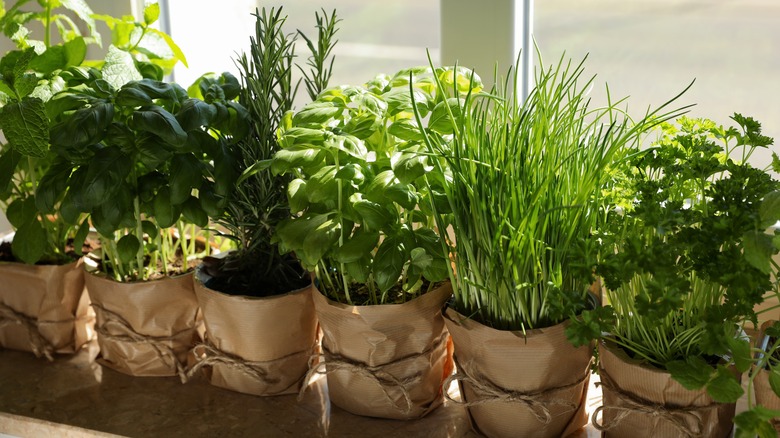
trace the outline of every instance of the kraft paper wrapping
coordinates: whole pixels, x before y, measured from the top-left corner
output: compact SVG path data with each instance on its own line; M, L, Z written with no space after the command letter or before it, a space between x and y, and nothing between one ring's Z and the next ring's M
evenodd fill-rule
M206 329L206 343L197 346L194 350L198 361L192 370L199 368L201 364L210 366L210 381L213 385L235 391L262 396L298 393L308 369L309 358L316 352L318 326L312 298L312 285L281 295L261 298L229 295L208 288L202 284L202 274L199 269L195 279L195 291L201 308Z
M452 345L442 317L442 308L451 295L451 285L448 283L407 303L363 306L350 306L329 300L315 288L313 294L314 304L323 334L322 347L324 360L311 371L327 375L330 400L339 407L357 415L395 419L410 419L423 417L443 403L442 383L452 371Z
M458 381L463 402L467 406L474 430L489 437L565 437L580 430L587 423L586 402L592 348L586 346L576 348L569 343L565 335L565 323L546 328L527 331L525 335L519 331L496 330L469 319L449 307L444 316L455 346L455 358L458 369L454 379Z
M86 273L86 283L97 317L96 331L100 352L98 359L100 363L123 373L135 376L178 376L185 381L184 368L188 353L197 340L198 316L198 305L193 286L192 273L153 281L120 283L103 276Z
M81 260L65 265L28 265L20 263L0 263L0 347L34 352L38 356L45 356L51 360L53 353L73 353L82 347L90 338L93 332L94 316L89 306L89 299L84 290L84 278Z
M720 404L711 399L704 389L693 391L686 389L672 378L668 372L642 364L631 358L621 349L601 343L599 347L600 363L600 371L603 395L603 406L596 409L593 415L594 426L603 431L603 436L610 437L640 436L645 437L680 437L715 438L728 437L732 434L735 404ZM601 413L600 424L596 421Z

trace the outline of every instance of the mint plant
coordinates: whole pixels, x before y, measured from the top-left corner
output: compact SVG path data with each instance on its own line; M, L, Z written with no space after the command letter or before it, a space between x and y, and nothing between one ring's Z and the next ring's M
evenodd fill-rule
M11 39L19 49L5 53L0 61L0 127L8 143L0 146L0 204L16 231L12 250L15 258L26 263L63 263L71 260L65 253L68 239L76 230L55 216L40 215L36 207L35 192L44 173L51 166L53 157L49 150L48 139L49 122L44 104L56 93L65 88L67 76L85 62L87 44L101 42L88 6L82 1L39 1L42 11L24 11L27 0L20 0L8 9L0 4L0 28L5 36ZM27 26L32 22L39 22L44 29L43 40L35 40ZM72 20L71 15L79 18L86 26L88 33L82 36L78 25ZM54 26L58 29L61 43L52 44ZM75 251L80 254L81 246L76 246ZM59 13L63 9L71 14Z
M393 76L380 75L362 86L343 86L327 89L299 111L287 114L280 126L280 147L270 164L274 174L293 175L287 191L290 208L296 216L278 224L276 238L282 250L294 252L306 269L316 272L320 290L334 300L351 304L374 304L402 302L427 291L437 282L446 278L448 259L433 220L432 203L441 201L439 194L425 183L425 177L442 185L445 175L436 172L425 152L417 122L413 120L413 107L428 117L428 124L447 126L446 112L459 97L482 85L477 82L470 83L471 72L464 69L444 69L414 68L401 71Z

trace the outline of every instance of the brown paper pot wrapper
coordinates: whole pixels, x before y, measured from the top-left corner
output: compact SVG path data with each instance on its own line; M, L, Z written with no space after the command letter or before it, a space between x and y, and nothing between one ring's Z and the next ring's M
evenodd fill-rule
M312 370L327 375L330 400L339 407L357 415L395 419L421 418L443 403L442 383L453 370L451 342L445 328L441 310L451 294L451 287L448 283L404 304L352 306L331 301L315 289L313 299L323 334L322 344L323 361Z
M551 327L527 331L525 336L520 332L493 329L466 317L452 309L446 309L445 320L454 342L457 373L453 378L458 381L463 402L467 407L475 430L489 437L563 437L579 430L587 423L586 405L591 349L587 346L575 348L567 340L564 332L566 323Z
M668 372L642 364L631 358L621 349L601 343L599 348L601 384L603 393L603 405L595 410L592 417L594 426L603 431L604 437L680 437L715 438L728 437L732 433L735 404L720 404L711 399L704 389L694 391L686 389L672 378Z
M65 265L27 265L19 263L0 263L0 347L33 352L38 356L45 356L51 360L53 353L73 353L89 340L93 333L94 315L89 306L89 299L84 290L84 278L81 260Z
M192 273L153 281L121 283L99 275L86 273L86 283L97 317L96 328L100 350L99 363L124 373L136 376L171 376L178 375L185 381L184 370L188 353L197 341L198 306L193 287Z
M298 393L308 369L309 358L316 352L317 333L318 327L312 299L312 285L283 295L264 298L228 295L208 288L202 284L202 275L198 271L195 278L195 291L201 308L206 329L206 342L194 348L197 361L191 371L205 366L211 383L216 386L239 392L263 396Z

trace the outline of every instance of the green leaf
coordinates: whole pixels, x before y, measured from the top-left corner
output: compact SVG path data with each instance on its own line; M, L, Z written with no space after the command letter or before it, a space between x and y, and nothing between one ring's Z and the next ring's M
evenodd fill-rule
M302 179L298 178L291 181L288 185L287 193L289 206L292 213L297 213L303 211L309 204L306 195L306 182Z
M75 235L73 244L75 253L80 256L83 255L83 247L90 230L89 222L89 218L85 218L78 227L77 233Z
M276 228L276 232L274 239L281 244L282 253L293 251L302 251L305 239L310 232L328 220L328 215L324 214L310 214L281 221Z
M181 49L173 40L169 35L165 33L153 28L149 28L148 31L150 36L155 36L161 38L165 43L173 55L173 58L177 60L182 63L185 67L188 67L187 59ZM148 43L144 45L148 48Z
M392 123L388 128L388 133L402 140L416 143L421 142L424 140L423 134L421 133L420 129L415 120L411 119L401 119Z
M159 233L157 227L153 222L145 219L142 223L142 230L145 235L151 240L156 239Z
M38 212L35 205L35 199L31 196L27 196L27 197L15 199L6 209L6 216L10 224L17 229L21 228L25 225L36 220Z
M20 161L22 156L12 148L7 148L0 156L0 196L7 191L14 174L17 166Z
M400 205L407 210L411 210L415 208L419 201L419 198L413 186L408 184L394 184L396 185L389 186L384 193L387 198Z
M191 195L182 205L182 214L188 222L202 228L208 226L208 216L205 211L201 206L200 201Z
M48 150L49 122L43 101L37 98L28 98L21 101L7 104L3 107L0 116L0 125L7 140L16 151L23 155L39 158L44 157Z
M336 166L328 165L330 166L324 166L310 178L306 185L307 200L311 203L320 203L337 200L338 195L338 183L335 177L337 170Z
M32 59L29 64L29 68L46 76L47 76L56 70L64 69L67 65L67 57L64 46L51 46L46 51ZM35 83L37 83L38 79L36 76Z
M734 403L745 393L737 379L728 369L719 365L716 375L707 385L707 392L716 402L723 403Z
M324 155L323 151L316 149L289 150L285 149L277 152L272 159L271 170L276 175L283 174L297 168L313 167L324 160Z
M105 136L107 131L113 120L114 114L114 106L106 102L97 102L88 107L79 109L69 117L51 128L51 132L50 139L53 146L65 148L81 148L99 143Z
M742 339L728 338L728 342L735 365L738 371L742 373L747 372L751 367L753 363L751 355L750 346L749 342Z
M757 434L759 438L777 438L777 433L770 422L774 418L780 417L780 411L772 410L762 406L754 406L752 409L742 412L734 417L734 423L737 427L735 438L755 438Z
M182 108L176 113L176 118L184 131L189 131L199 129L210 126L217 114L215 106L198 99L188 99L182 104Z
M356 137L351 135L337 135L330 138L324 142L324 146L329 149L336 149L361 160L366 160L368 152L363 141Z
M132 121L132 127L137 130L146 131L155 134L167 143L174 147L180 147L184 145L188 138L187 134L182 128L176 119L171 113L160 107L155 106L145 107L133 112Z
M294 114L293 119L293 124L297 126L304 125L323 125L342 113L343 109L329 102L319 102L315 101L304 106L302 110Z
M370 258L363 258L353 262L345 264L346 271L349 276L355 281L359 283L366 283L368 279L371 272L370 265Z
M360 200L354 203L353 202L353 207L363 219L363 224L370 230L379 230L393 222L397 219L397 215L393 213L383 206L374 202L366 200Z
M105 62L101 70L103 77L110 85L116 89L120 89L121 87L129 82L143 79L135 64L131 54L113 45L111 45L105 58Z
M433 167L427 163L427 157L421 154L413 152L396 152L391 159L391 166L396 177L403 183L408 184L413 182L418 178L433 170Z
M771 257L775 252L775 248L772 241L772 237L760 231L747 232L743 237L743 245L745 258L751 265L765 273L771 273Z
M303 245L303 251L295 253L306 266L313 266L317 265L324 255L334 249L334 246L338 241L341 229L341 224L333 219L329 219L309 231L304 240Z
M16 77L14 81L14 88L19 98L24 98L30 95L34 89L35 89L39 82L38 76L32 73L25 73L20 76Z
M152 24L158 20L160 13L160 8L158 3L150 3L145 7L143 12L144 22L147 26Z
M333 253L333 259L340 263L350 263L355 262L365 257L369 257L371 253L376 247L379 240L379 233L375 231L366 231L360 228L353 236L345 241L343 245L335 249Z
M89 30L89 35L99 47L102 44L101 35L98 31L92 11L85 0L58 0L62 6L76 14L76 16L86 24Z
M179 218L181 214L181 210L180 205L174 205L170 199L170 190L168 187L164 187L158 190L157 195L154 199L153 204L154 215L157 223L160 228L167 228L173 226Z
M77 37L63 44L66 61L66 66L79 66L85 61L87 50L87 46L83 37Z
M672 377L684 387L690 390L696 390L702 388L710 381L710 377L713 372L713 368L702 359L696 356L690 356L684 360L677 360L666 363L667 370L671 373Z
M44 255L47 244L47 238L45 230L38 220L32 220L16 230L12 244L12 250L14 257L27 264L34 264Z
M411 250L410 255L411 264L421 270L424 270L431 266L434 260L432 256L428 254L424 248L417 247Z
M41 179L35 193L35 204L38 210L45 214L50 214L55 213L55 205L59 197L65 192L72 169L71 163L63 159L57 159L49 168Z
M107 147L97 151L93 159L90 161L82 190L82 201L87 208L91 208L109 200L122 188L122 184L132 169L132 162L118 147Z
M252 165L243 171L236 183L236 185L240 185L246 181L246 180L260 172L267 170L270 166L272 161L269 159L261 160L256 162Z
M174 156L173 152L167 149L165 144L157 137L150 137L143 140L136 145L137 149L137 156L139 161L150 170L158 170Z
M141 243L135 235L131 234L125 234L117 243L117 250L120 260L124 263L129 263L135 260L138 253L141 247Z
M780 190L777 190L770 193L765 196L760 205L759 212L762 224L767 227L773 225L780 220Z
M202 178L200 162L191 154L176 154L173 158L171 163L170 180L170 201L174 204L181 204L189 198L193 189L199 189L202 182Z
M280 143L280 146L286 149L298 145L310 145L315 146L324 144L325 134L323 130L298 127L293 127L283 132Z
M461 116L460 106L462 106L463 102L457 98L449 98L445 102L441 102L436 105L431 113L428 125L428 129L441 134L453 134L453 124L457 126L460 125L459 119ZM450 116L450 112L452 113L452 117Z
M382 293L386 292L398 283L407 257L403 244L393 237L386 237L376 252L373 262L372 267L377 285Z
M142 106L153 105L153 102L149 95L138 87L125 86L117 92L116 99L116 104L123 107L129 108L133 108Z
M771 388L774 393L780 398L780 370L773 368L768 372L768 380Z

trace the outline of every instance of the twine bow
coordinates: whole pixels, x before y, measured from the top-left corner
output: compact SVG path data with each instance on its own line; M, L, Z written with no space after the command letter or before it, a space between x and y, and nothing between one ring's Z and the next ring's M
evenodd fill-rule
M691 438L698 438L703 436L703 426L702 419L693 413L699 411L717 407L719 403L713 403L705 406L673 407L657 404L622 391L616 386L605 372L601 370L601 382L595 384L602 386L614 394L624 405L606 405L600 406L592 413L591 422L598 431L607 431L617 426L631 413L638 413L665 420L678 430L683 436ZM605 425L597 423L597 415L604 411L613 411L618 414L612 420L609 425ZM688 423L694 423L692 428Z
M15 310L10 306L0 303L0 326L8 324L14 324L21 325L27 333L32 351L37 357L45 356L48 361L53 361L54 346L40 333L37 320Z
M448 377L443 384L443 388L448 388L452 381L468 382L478 398L471 401L462 401L453 399L446 390L444 391L446 400L466 407L475 406L496 402L506 402L523 404L529 409L540 423L547 425L552 421L552 415L547 405L558 405L565 406L573 410L577 409L577 404L566 399L544 398L549 394L575 387L582 384L589 376L588 372L574 383L534 392L523 392L508 390L495 385L487 379L473 372L469 372L468 367L461 366L456 360L458 372Z
M304 383L299 392L298 400L301 400L312 377L317 374L326 375L341 370L347 370L376 382L389 402L400 412L405 415L409 414L413 407L409 387L421 381L421 373L401 379L384 370L385 367L412 360L425 356L429 356L448 339L449 334L445 332L423 352L404 357L381 365L371 366L362 363L331 352L322 344L323 354L312 355L309 360L309 370L304 379ZM390 392L390 388L397 388L403 396L403 405L395 401ZM318 359L320 363L314 364Z
M270 365L288 360L294 357L304 355L311 356L312 352L316 349L316 343L308 349L295 352L282 357L267 361L248 361L239 356L225 352L215 347L208 342L199 344L194 347L193 351L199 359L187 372L187 380L191 379L200 369L206 366L213 366L217 364L222 364L234 369L248 377L269 386L280 383L281 379L276 377L269 376L267 369ZM286 392L289 388L300 383L303 379L299 379L286 388L282 389L280 393Z
M97 303L92 303L92 305L98 315L104 320L104 324L96 324L95 329L103 338L119 342L132 343L138 343L149 345L155 352L160 360L166 365L175 369L177 374L180 378L182 383L186 383L187 379L186 367L179 361L173 348L165 344L166 341L173 341L185 335L189 335L196 329L192 328L186 329L169 336L161 336L157 337L144 335L136 332L128 322L120 315L107 309ZM106 327L111 324L116 326L125 333L121 335L110 333Z

